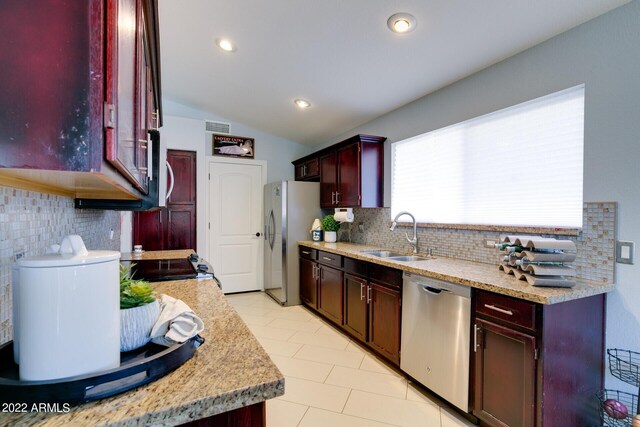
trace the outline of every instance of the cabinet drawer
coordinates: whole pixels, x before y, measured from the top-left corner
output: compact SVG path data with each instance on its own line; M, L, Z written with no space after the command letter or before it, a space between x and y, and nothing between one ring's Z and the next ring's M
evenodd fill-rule
M351 274L362 277L367 277L369 269L368 268L369 263L345 257L344 260L344 271Z
M327 252L322 251L318 251L318 259L317 257L318 262L323 264L330 265L335 267L342 268L342 264L343 258L342 256Z
M535 330L535 320L536 304L534 303L505 296L488 292L477 291L475 299L475 312L495 319L499 319L531 330Z
M301 258L305 258L313 260L317 260L317 250L303 246L299 246L299 255Z
M370 279L375 281L378 283L385 284L392 287L400 289L402 285L402 271L393 268L382 266L377 264L371 263L369 266L369 275Z

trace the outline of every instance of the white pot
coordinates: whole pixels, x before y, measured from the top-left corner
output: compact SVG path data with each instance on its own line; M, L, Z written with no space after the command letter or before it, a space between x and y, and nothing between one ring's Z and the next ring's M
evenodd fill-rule
M56 379L111 369L120 366L119 335L119 251L87 251L79 235L65 237L60 246L51 249L52 253L18 260L14 272L14 306L15 311L14 343L19 363L20 380L31 381Z
M160 306L157 300L154 302L141 306L120 310L120 351L124 352L133 350L145 345L151 340L150 335L153 326L157 320L160 314Z
M324 231L324 241L327 242L332 243L337 241L337 232L333 231Z

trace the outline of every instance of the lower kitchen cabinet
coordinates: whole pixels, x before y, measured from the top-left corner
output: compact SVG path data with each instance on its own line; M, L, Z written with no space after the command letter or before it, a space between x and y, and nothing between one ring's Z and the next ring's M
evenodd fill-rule
M476 290L474 300L474 317L475 346L473 355L475 371L471 380L474 387L472 411L484 426L600 426L598 402L594 394L603 387L605 296L599 295L548 305L539 304L489 292Z
M339 325L342 325L342 312L343 284L342 286L343 275L342 271L332 267L321 265L319 267L318 296L318 300L317 307L318 311Z
M365 343L368 338L368 331L369 309L367 295L370 295L368 280L349 274L344 274L344 328Z
M299 261L300 282L300 297L303 303L313 308L317 309L317 265L314 261L301 257Z
M370 306L369 337L368 341L370 346L397 364L399 364L400 357L401 305L401 294L399 290L392 289L385 286L370 282Z
M475 406L474 411L475 415L493 425L498 425L530 427L534 425L535 413L535 407L536 337L481 319L477 319L476 324L477 344L475 362Z

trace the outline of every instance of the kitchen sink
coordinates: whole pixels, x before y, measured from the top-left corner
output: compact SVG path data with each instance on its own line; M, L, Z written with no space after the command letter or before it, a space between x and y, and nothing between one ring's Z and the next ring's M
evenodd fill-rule
M405 256L393 256L388 258L395 261L403 262L414 261L426 261L431 259L433 258L426 258L424 257L411 255L409 256L403 255Z
M362 253L382 258L388 258L402 256L406 256L403 254L390 251L386 251L382 250L384 251L362 251Z

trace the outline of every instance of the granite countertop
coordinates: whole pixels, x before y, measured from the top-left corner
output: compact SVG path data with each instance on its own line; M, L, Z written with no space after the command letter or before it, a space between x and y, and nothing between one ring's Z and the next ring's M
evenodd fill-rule
M525 281L516 280L513 275L508 275L498 270L497 265L486 264L443 257L434 257L428 261L400 262L369 255L361 252L375 250L388 250L388 248L343 242L333 243L306 241L299 241L299 245L305 246L365 261L399 269L405 271L497 293L542 304L553 304L605 293L614 290L614 285L586 281L578 279L576 285L570 289L560 288L538 287L531 286Z
M121 253L121 261L150 260L186 258L195 251L189 249L187 250L177 250L155 251L144 251L141 253L130 252L126 253Z
M158 293L164 293L183 300L204 320L205 330L200 334L207 340L195 353L193 357L176 370L156 381L119 395L74 407L67 413L46 413L0 414L0 425L13 425L28 426L37 425L58 426L81 425L104 426L138 426L142 425L171 426L188 422L264 401L284 394L284 377L235 311L227 302L215 282L210 279L196 279L153 283ZM175 250L169 257L175 257Z

